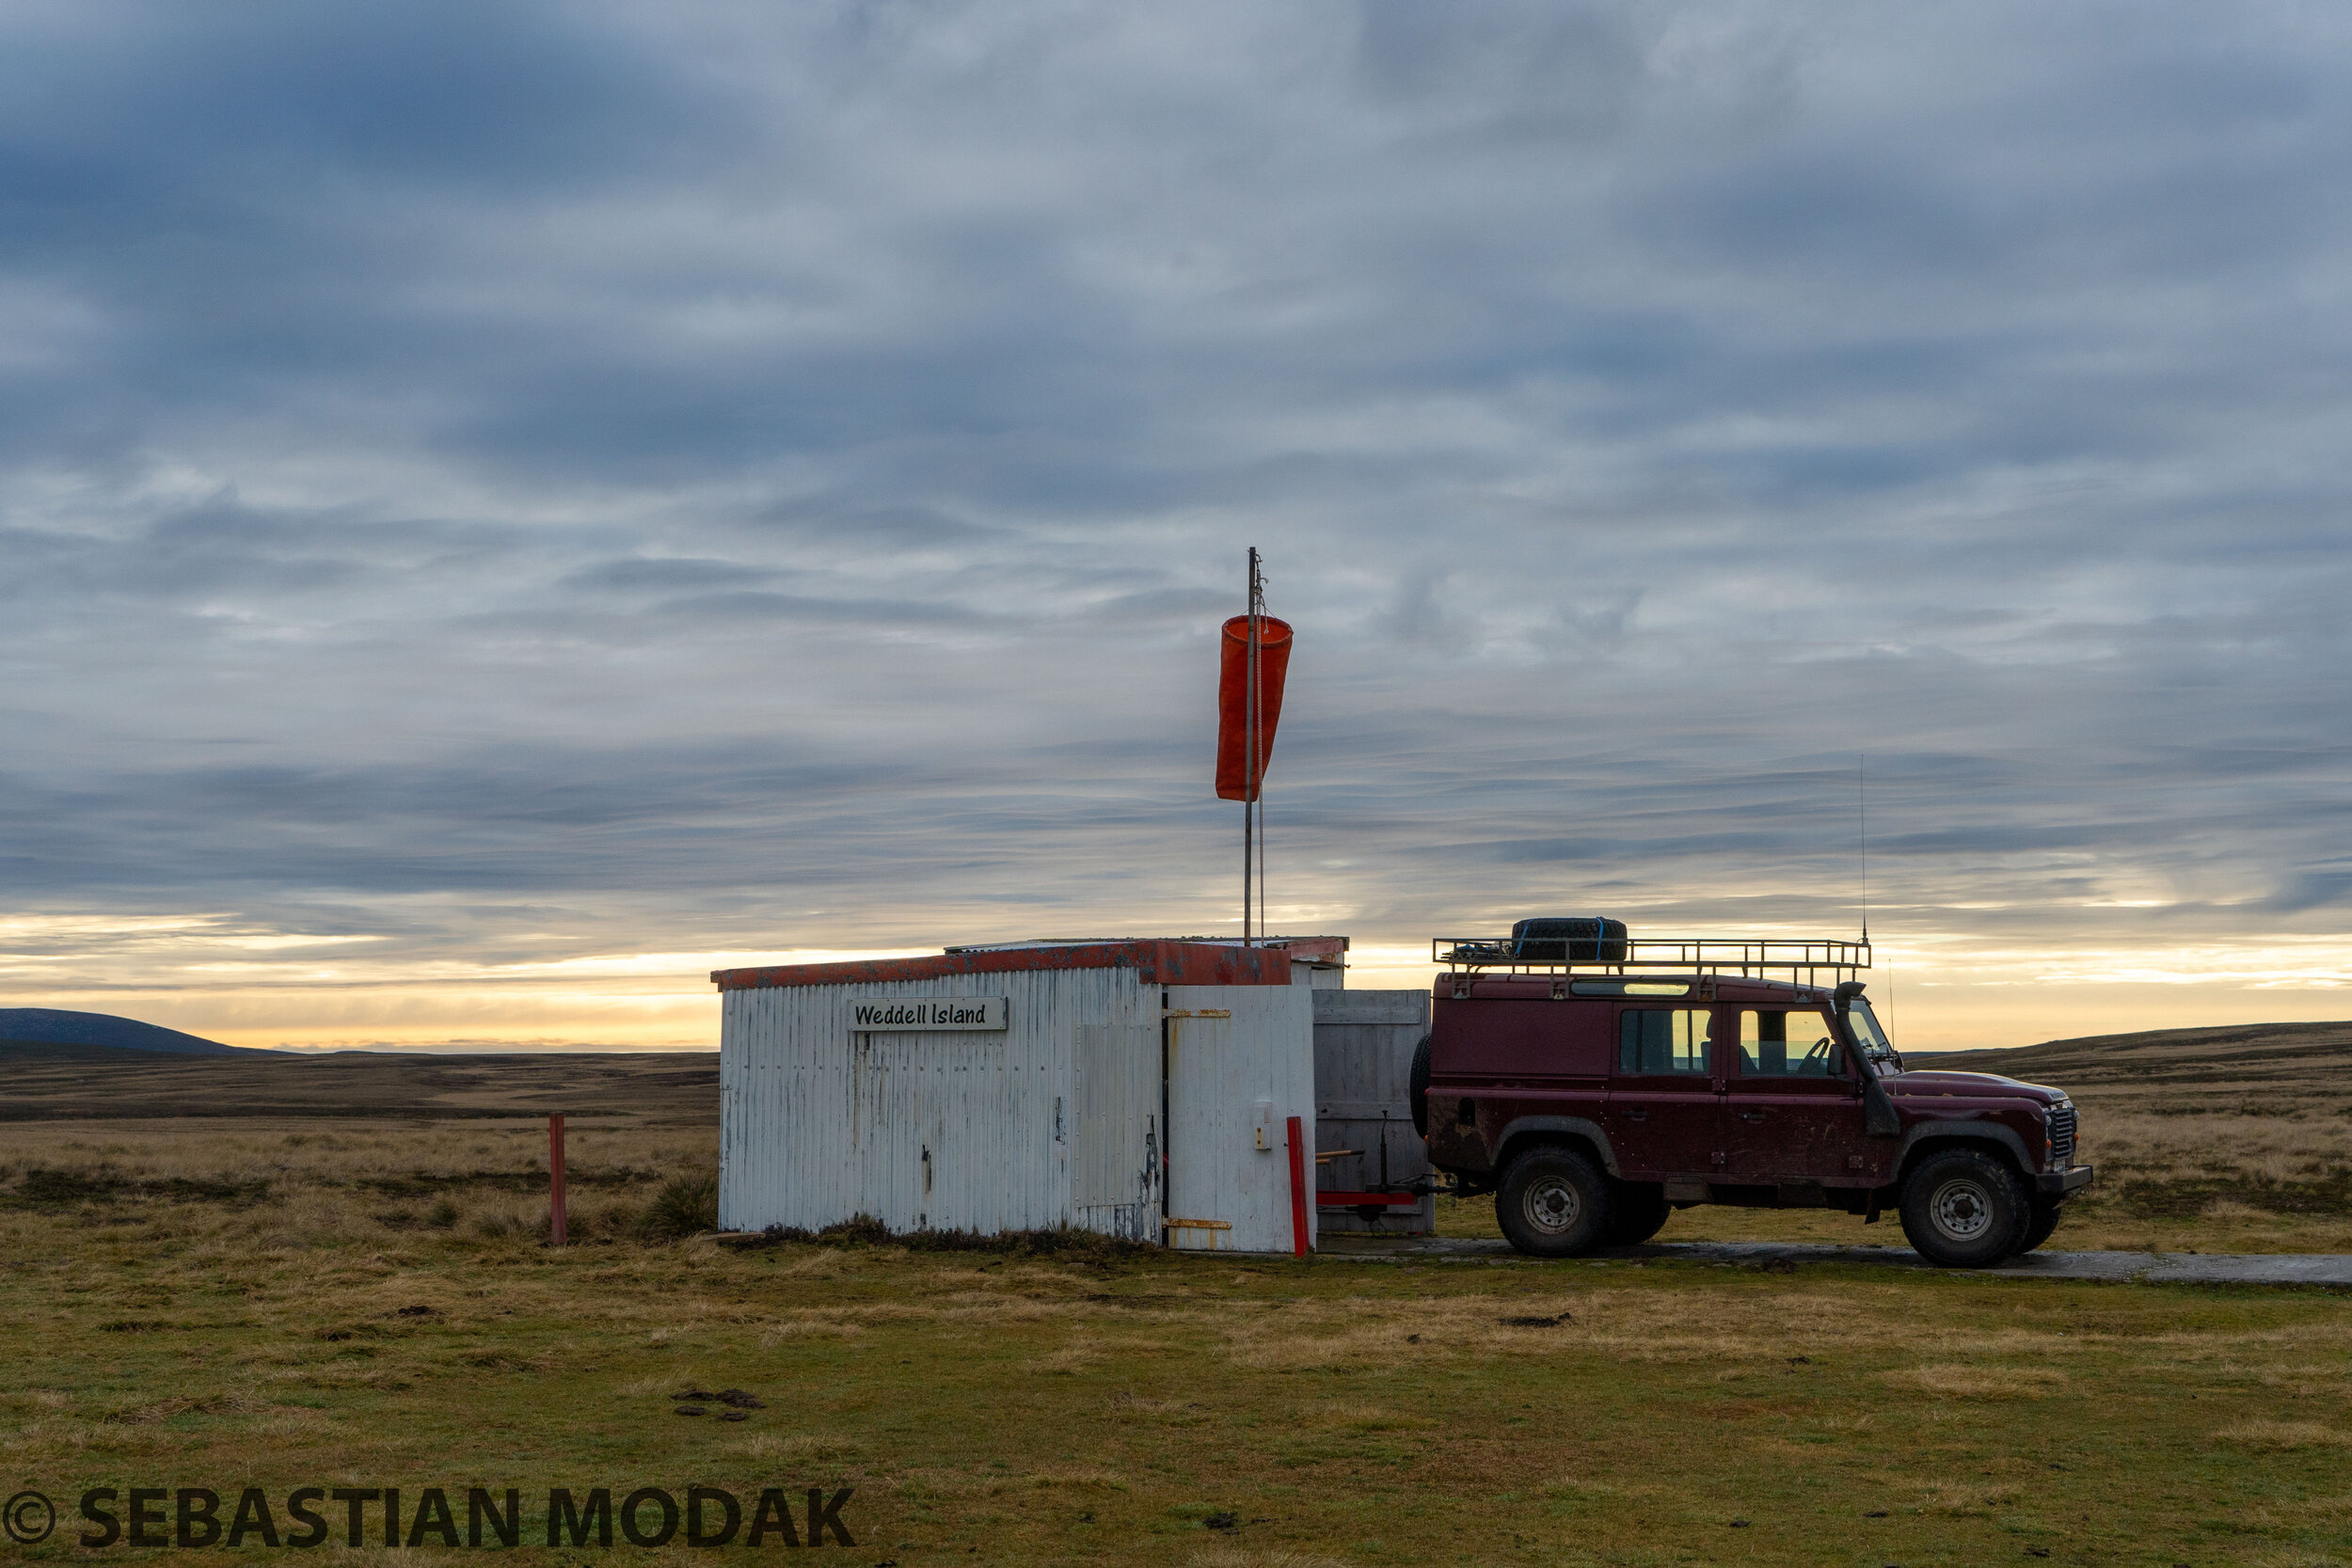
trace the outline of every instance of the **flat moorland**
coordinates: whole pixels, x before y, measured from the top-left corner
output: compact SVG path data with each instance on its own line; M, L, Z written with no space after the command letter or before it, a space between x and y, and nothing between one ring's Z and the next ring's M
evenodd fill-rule
M450 1120L511 1118L552 1112L626 1117L636 1122L702 1126L716 1131L718 1087L716 1053L596 1053L461 1055L352 1052L316 1055L262 1053L201 1056L73 1046L0 1042L0 1069L8 1087L0 1099L0 1121L231 1117Z
M545 1544L548 1489L717 1486L741 1497L851 1489L838 1515L866 1563L1162 1562L1209 1568L1424 1563L2321 1563L2352 1551L2352 1310L2327 1292L2026 1282L1825 1266L1776 1271L1623 1261L1307 1262L1079 1248L1040 1255L660 1239L663 1195L709 1155L702 1137L590 1117L572 1137L583 1243L545 1246L542 1131L535 1123L198 1120L8 1124L0 1222L0 1469L60 1504L58 1533L16 1552L30 1562L157 1554L174 1547L79 1547L75 1499L96 1488L205 1488L227 1500L258 1486L278 1512L295 1487L400 1489L406 1532L428 1487L445 1490L462 1529L466 1487L520 1493L522 1558L572 1564L603 1553ZM457 1559L434 1532L398 1548L345 1545L343 1504L328 1504L330 1559ZM673 1394L733 1390L756 1402L681 1417ZM708 1561L675 1540L644 1554ZM363 1503L367 1542L379 1542L381 1504Z
M87 1560L73 1505L87 1488L262 1489L278 1511L294 1487L400 1489L407 1531L427 1487L445 1490L462 1529L466 1487L520 1493L522 1557L569 1565L600 1553L545 1544L548 1489L718 1488L851 1491L840 1515L865 1562L1166 1562L1211 1568L1424 1563L2326 1563L2352 1557L2352 1310L2328 1292L2059 1283L1810 1266L1774 1271L1667 1262L1272 1260L1119 1251L942 1252L875 1243L749 1245L706 1235L716 1136L707 1059L359 1059L346 1079L289 1077L353 1059L243 1062L230 1089L188 1072L164 1092L84 1063L36 1063L51 1114L0 1125L0 1469L66 1515L26 1560ZM2325 1243L2332 1218L2292 1207L2345 1164L2301 1067L2282 1085L2249 1062L2169 1088L2098 1060L2014 1069L2074 1088L2103 1187L2059 1244L2206 1238L2239 1246ZM568 1109L574 1246L548 1247L544 1108ZM1763 1233L1820 1217L1698 1209L1666 1234ZM434 1531L397 1548L347 1545L336 1503L327 1558L456 1558ZM680 1417L672 1394L734 1390L758 1402ZM1839 1216L1830 1235L1894 1239Z

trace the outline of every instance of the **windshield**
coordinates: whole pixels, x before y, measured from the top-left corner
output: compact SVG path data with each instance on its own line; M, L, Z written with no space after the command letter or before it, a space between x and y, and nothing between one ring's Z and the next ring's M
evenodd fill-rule
M1847 1016L1856 1043L1876 1070L1883 1075L1890 1070L1899 1072L1903 1070L1902 1063L1878 1022L1867 1000L1856 995L1850 1002Z

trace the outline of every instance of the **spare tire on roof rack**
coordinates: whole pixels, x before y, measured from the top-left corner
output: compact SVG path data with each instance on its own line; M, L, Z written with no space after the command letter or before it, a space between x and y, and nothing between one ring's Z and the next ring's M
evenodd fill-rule
M1628 927L1622 922L1603 917L1545 917L1523 919L1513 926L1510 954L1515 960L1533 962L1626 962Z

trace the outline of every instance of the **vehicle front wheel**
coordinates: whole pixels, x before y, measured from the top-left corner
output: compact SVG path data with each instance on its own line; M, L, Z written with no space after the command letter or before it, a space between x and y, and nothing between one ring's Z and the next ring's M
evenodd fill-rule
M1601 1244L1610 1222L1610 1189L1599 1172L1583 1156L1565 1148L1540 1146L1512 1159L1496 1192L1497 1215L1502 1233L1517 1250L1539 1257L1575 1257Z
M1647 1242L1661 1229L1673 1212L1661 1184L1615 1182L1611 1187L1611 1211L1603 1244L1613 1247L1627 1247Z
M1969 1149L1956 1149L1928 1156L1913 1171L1901 1189L1900 1207L1901 1224L1914 1247L1930 1261L1944 1267L1982 1267L1996 1263L2021 1250L2031 1217L2025 1185L2011 1170L1989 1155Z
M2063 1203L2034 1201L2031 1205L2029 1221L2019 1252L2031 1252L2045 1243L2055 1231L2062 1213Z

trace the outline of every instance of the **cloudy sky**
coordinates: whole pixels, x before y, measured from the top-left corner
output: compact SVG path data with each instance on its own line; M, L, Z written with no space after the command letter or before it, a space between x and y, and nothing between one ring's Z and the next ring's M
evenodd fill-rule
M2322 6L1723 4L830 5L21 0L0 14L0 1003L118 1010L241 1043L712 1043L714 965L1025 936L1236 929L1239 809L1210 795L1215 638L1256 544L1298 647L1269 787L1275 924L1355 938L1361 984L1425 981L1427 940L1537 913L1611 911L1645 932L1851 932L1863 916L1856 773L1867 754L1870 922L1900 1041L1967 1046L2183 1022L2352 1014L2347 501L2352 501L2352 20Z

